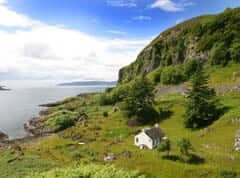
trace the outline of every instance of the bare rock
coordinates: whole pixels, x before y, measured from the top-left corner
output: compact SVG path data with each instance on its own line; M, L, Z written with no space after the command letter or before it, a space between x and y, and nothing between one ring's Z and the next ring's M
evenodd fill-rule
M0 131L0 141L4 141L8 140L8 135L7 135L4 133Z

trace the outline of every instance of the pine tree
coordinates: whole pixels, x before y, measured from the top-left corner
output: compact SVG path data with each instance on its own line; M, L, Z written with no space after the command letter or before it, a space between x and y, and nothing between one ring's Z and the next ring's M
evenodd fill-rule
M218 118L218 111L216 106L217 102L216 98L216 94L214 90L208 87L208 77L203 71L202 67L199 67L196 72L193 76L191 80L191 87L189 91L188 90L189 97L188 95L187 109L184 115L184 124L186 128L190 128L195 129L204 127L210 124Z

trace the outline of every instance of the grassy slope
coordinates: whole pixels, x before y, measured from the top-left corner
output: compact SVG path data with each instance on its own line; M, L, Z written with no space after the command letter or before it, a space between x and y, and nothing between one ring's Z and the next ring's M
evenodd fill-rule
M240 124L232 123L232 119L240 118L240 93L232 92L219 97L221 103L229 109L221 118L208 128L193 132L184 128L182 124L182 116L184 112L184 106L185 100L182 96L175 94L157 98L159 105L170 105L173 112L172 116L166 120L160 123L160 126L172 142L172 149L170 154L174 156L179 156L179 151L175 143L181 138L186 137L190 139L195 149L195 154L204 159L204 163L194 164L186 164L179 161L172 161L162 159L160 154L153 150L140 150L133 145L133 136L142 128L128 128L126 125L126 118L122 112L113 113L113 106L100 107L95 101L97 96L90 96L86 101L86 105L82 105L82 98L76 98L70 102L55 108L52 111L67 108L86 111L89 116L88 128L79 124L60 133L40 140L33 143L29 146L23 146L24 156L19 156L18 151L8 150L0 150L0 172L5 178L12 177L23 177L33 171L41 172L49 170L55 167L66 167L74 165L80 162L84 164L93 162L103 164L104 153L114 152L117 156L117 160L112 163L118 167L136 170L138 170L159 178L172 177L177 177L181 178L190 177L217 177L220 171L225 170L234 170L240 174L240 153L233 153L234 137L236 132ZM238 80L231 80L232 73L240 67L239 65L232 65L227 68L213 68L210 72L211 76L210 81L211 86L234 85L239 84ZM109 112L109 117L104 119L103 115L104 110ZM79 145L78 142L85 142L85 145Z

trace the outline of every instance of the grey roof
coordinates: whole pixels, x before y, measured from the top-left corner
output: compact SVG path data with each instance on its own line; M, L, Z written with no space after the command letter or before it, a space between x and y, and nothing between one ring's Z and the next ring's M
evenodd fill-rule
M153 128L145 130L145 133L153 140L160 139L164 137L165 135L161 129L156 127L153 127Z

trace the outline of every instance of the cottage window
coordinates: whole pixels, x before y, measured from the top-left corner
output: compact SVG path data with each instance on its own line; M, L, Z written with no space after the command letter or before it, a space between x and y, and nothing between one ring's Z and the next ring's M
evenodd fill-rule
M139 140L140 139L136 138L136 143L140 142L139 141Z

